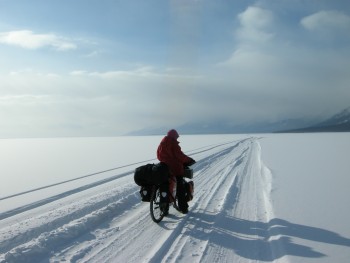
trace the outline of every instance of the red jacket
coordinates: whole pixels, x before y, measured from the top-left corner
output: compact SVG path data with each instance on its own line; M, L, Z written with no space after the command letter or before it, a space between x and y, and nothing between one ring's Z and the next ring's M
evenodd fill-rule
M187 163L191 161L191 158L184 154L181 149L177 140L168 136L165 136L158 147L157 152L157 157L160 162L163 162L167 164L170 170L170 173L175 176L182 176L184 173L184 166L183 168L184 163Z

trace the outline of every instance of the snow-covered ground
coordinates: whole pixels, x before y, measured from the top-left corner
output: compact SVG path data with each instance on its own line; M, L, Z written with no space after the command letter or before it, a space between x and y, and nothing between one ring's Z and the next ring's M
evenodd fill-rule
M285 134L180 136L182 150L198 161L194 166L195 197L190 203L190 212L184 216L172 208L170 214L159 224L152 222L149 212L149 204L140 202L138 189L133 180L133 170L142 164L155 162L155 151L162 136L103 138L79 138L0 140L0 262L192 262L350 262L350 211L348 203L350 199L350 133L330 133L326 134Z

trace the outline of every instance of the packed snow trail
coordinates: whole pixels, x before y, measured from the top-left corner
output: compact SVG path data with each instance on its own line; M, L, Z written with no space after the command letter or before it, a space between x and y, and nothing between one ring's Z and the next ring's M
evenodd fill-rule
M138 192L139 188L133 182L133 170L121 176L116 175L115 179L105 184L81 191L42 206L15 215L18 219L16 224L7 224L7 218L1 221L0 238L0 262L156 262L232 262L271 261L282 258L286 253L283 242L279 242L278 234L269 235L268 223L273 217L273 208L270 201L271 181L271 174L261 161L261 150L258 138L249 138L233 142L193 152L193 156L197 161L194 167L195 197L190 203L190 213L183 215L171 208L170 215L157 225L152 221L149 214L149 203L141 203Z

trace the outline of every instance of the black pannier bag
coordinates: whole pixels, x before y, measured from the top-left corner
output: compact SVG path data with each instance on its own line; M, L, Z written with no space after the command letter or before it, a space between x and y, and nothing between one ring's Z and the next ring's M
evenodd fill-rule
M152 185L158 185L166 183L168 183L169 171L167 165L163 163L160 163L156 164L147 164L139 167L135 169L134 176L134 180L137 185L141 186L141 188L139 192L141 196L142 201L149 202L150 202L151 197Z
M141 200L144 202L150 202L151 198L152 186L148 185L150 186L141 186L140 190L139 192L141 196Z
M184 173L183 177L185 177L189 179L193 179L193 169L189 168L191 167L185 166L184 169Z
M150 184L149 182L152 175L152 167L155 165L153 164L147 164L136 168L134 174L134 180L137 185L142 186L148 185Z
M157 164L147 164L139 167L135 169L134 176L134 180L136 184L140 186L160 184L168 182L169 172L167 165L164 163L159 163Z
M187 202L191 201L193 198L194 189L194 185L193 181L190 181L185 183L185 198Z

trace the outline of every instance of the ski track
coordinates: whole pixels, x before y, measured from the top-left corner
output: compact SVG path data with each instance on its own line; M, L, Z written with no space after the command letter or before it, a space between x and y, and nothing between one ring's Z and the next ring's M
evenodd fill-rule
M284 247L278 234L272 235L267 227L269 221L274 218L273 208L270 199L272 179L271 173L261 160L261 150L258 138L253 137L242 140L199 149L191 154L198 162L193 166L194 171L195 195L190 204L190 213L184 216L171 207L170 215L157 225L152 221L149 214L149 203L141 203L138 192L139 188L134 183L132 173L116 175L114 179L102 186L97 184L100 190L76 191L74 194L46 204L50 208L32 206L21 214L13 214L20 219L15 225L6 225L6 218L0 224L0 262L118 262L127 260L127 262L238 262L275 261L286 262Z

